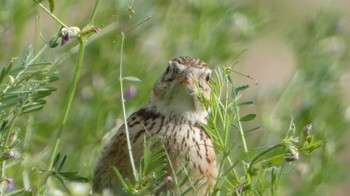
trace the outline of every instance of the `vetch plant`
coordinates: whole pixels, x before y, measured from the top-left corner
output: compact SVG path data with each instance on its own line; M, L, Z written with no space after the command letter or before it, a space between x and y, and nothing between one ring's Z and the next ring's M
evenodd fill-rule
M1 192L5 191L14 191L16 192L24 190L14 190L13 185L9 189L9 182L6 170L16 165L10 163L15 163L21 160L21 153L23 139L16 136L23 130L19 130L16 126L18 119L29 114L30 113L35 112L43 108L46 102L44 99L52 93L56 89L50 86L50 84L58 79L57 72L57 66L53 64L44 62L36 62L36 58L41 54L34 55L33 48L29 47L25 55L13 60L1 69L0 82L0 128L1 146L0 151L1 173Z
M87 161L91 155L91 149L96 149L103 131L108 130L109 126L104 124L104 118L114 119L121 112L124 119L138 96L147 85L144 79L142 89L131 84L123 85L128 81L134 82L141 81L136 77L123 75L125 73L144 72L146 68L126 66L122 71L123 58L128 65L140 63L131 58L146 55L133 47L141 45L155 32L163 38L158 41L164 41L179 35L186 40L198 39L201 47L186 47L185 42L163 44L161 48L162 52L147 51L156 57L163 57L167 55L177 55L178 51L195 51L197 56L207 58L212 55L207 49L215 42L216 59L229 59L233 52L241 49L236 43L233 49L226 41L232 39L232 31L228 28L229 16L218 26L205 22L223 18L221 5L215 6L192 2L190 11L182 10L189 19L200 18L204 25L192 26L190 22L185 24L190 33L185 35L180 27L184 24L173 21L171 12L156 23L156 31L149 33L154 26L150 24L145 31L130 32L150 18L124 31L121 35L113 36L128 41L120 47L114 39L115 49L113 55L121 48L122 52L118 76L113 78L112 84L102 85L98 90L102 90L100 97L106 97L105 89L120 98L121 102L114 101L114 114L106 109L97 109L90 105L105 103L93 98L88 107L78 109L92 111L90 122L80 125L85 135L80 139L87 149L75 149L73 154L65 152L61 143L64 137L77 136L65 130L74 129L79 120L70 117L72 107L79 81L87 39L92 34L101 31L94 24L99 2L94 7L90 19L84 27L73 24L69 27L53 14L55 7L55 0L34 0L40 11L46 12L57 24L57 32L42 49L37 50L30 46L21 56L14 58L0 68L0 195L30 194L55 194L58 189L60 194L88 194L90 187L89 179L81 176L79 172L91 167L91 171L83 174L89 177L92 171L93 165ZM213 140L218 162L219 171L213 195L267 195L278 195L280 190L290 191L290 187L285 187L282 182L298 169L289 169L302 160L313 168L301 177L301 181L304 185L302 193L310 193L320 183L329 184L333 179L328 176L340 169L334 166L335 149L339 149L337 137L343 137L345 131L341 132L346 122L341 120L341 105L332 105L341 102L335 90L335 83L340 77L338 72L344 72L339 66L345 64L342 38L335 26L336 18L323 14L311 22L302 36L293 32L297 63L301 66L280 98L282 115L294 117L288 125L278 131L282 138L267 143L263 140L259 140L259 144L252 142L250 137L256 136L263 125L249 128L245 123L251 122L262 113L244 113L244 108L256 104L250 100L243 100L242 95L249 86L245 85L240 86L234 83L231 75L234 70L230 67L216 68L211 80L212 96L208 99L197 93L210 112L206 130ZM118 168L114 168L118 179L123 183L124 192L137 195L156 194L161 192L160 188L165 184L179 187L190 182L191 171L183 170L171 171L172 175L164 174L164 165L170 161L158 137L144 138L143 157L140 165L134 165L133 172L136 180L133 182L118 175ZM50 96L57 89L51 86L58 80L58 59L47 62L47 58L42 58L47 50L55 50L61 46L68 48L75 43L77 55L75 66L74 78L66 83L70 86L69 93L56 96ZM50 98L66 99L58 125L51 127L42 122L38 113ZM238 8L227 13L239 13L254 31L243 39L254 38L264 24L259 23L258 17ZM28 140L32 126L39 129L34 134L37 140L51 141L45 134L50 131L55 136L52 143L47 142L45 148ZM97 52L88 58L99 59L104 64L90 65L94 73L106 69L108 62ZM181 195L196 193L193 187L199 181L194 181L184 190L177 189L174 193L165 192L164 195L174 194ZM134 14L149 7L133 9L133 0L124 13L129 24ZM295 109L294 105L284 104L293 102L294 94L301 94L305 95L300 111ZM45 164L26 164L32 155L41 156L39 160ZM322 146L322 159L317 157L314 151ZM324 146L325 140L316 139L321 137L328 138L331 145ZM96 49L108 48L106 42L100 41L101 47ZM107 25L109 32L120 24ZM152 5L152 8L161 8L157 14L162 14L162 6ZM208 40L208 35L217 35L218 39ZM238 40L239 45L246 45L241 36ZM72 160L81 164L72 169ZM109 17L117 10L106 10ZM26 167L25 171L18 172L18 166ZM233 22L237 27L237 14L233 17ZM25 150L29 148L33 148L29 157ZM205 10L213 10L214 15L208 15ZM23 177L19 177L14 175L22 172ZM62 88L63 82L54 86ZM48 3L49 9L44 6L42 2ZM6 31L1 28L0 36ZM147 45L154 47L154 40L150 39L153 44ZM120 27L126 27L122 20ZM173 2L167 9L177 4ZM340 130L334 135L332 130ZM308 160L304 156L314 156ZM130 165L135 164L131 158ZM173 26L182 31L172 29ZM121 88L119 92L113 88ZM69 124L69 118L74 126ZM296 186L296 192L301 190ZM314 111L320 114L315 116ZM19 179L23 178L23 184Z
M248 114L241 116L240 112L240 108L253 104L253 101L240 101L242 92L250 86L246 85L235 87L231 77L232 68L228 67L216 69L214 78L211 82L213 91L209 100L199 94L203 102L207 107L210 112L208 125L205 125L206 129L213 139L218 157L220 175L219 173L215 194L253 194L264 195L264 192L270 190L271 195L274 195L278 187L278 183L284 168L284 164L299 160L300 154L308 156L316 149L324 144L325 140L313 140L313 136L311 131L312 125L307 125L302 132L295 130L294 122L292 121L284 139L279 143L271 146L262 148L254 155L250 150L258 148L252 144L248 144L246 138L248 133L256 131L260 127L256 127L246 131L243 126L244 122L253 120L257 114ZM270 183L266 182L269 172L271 177ZM235 136L240 135L240 140ZM239 154L244 154L243 159Z
M76 65L74 76L71 88L70 88L64 108L60 125L58 126L56 139L51 153L51 157L47 168L41 181L40 189L39 190L39 194L43 194L45 192L46 186L47 181L50 176L55 176L63 166L66 157L62 160L58 168L55 167L57 161L60 157L58 151L61 141L61 137L64 129L67 122L71 107L78 83L83 60L85 46L85 42L87 38L91 33L95 32L95 33L99 32L99 29L93 25L95 17L96 12L99 4L99 0L97 0L89 23L81 30L77 27L68 27L54 15L52 13L54 9L54 1L49 1L50 11L45 8L39 1L33 0L38 5L56 21L61 25L60 29L54 38L50 42L50 47L56 47L58 38L61 38L61 46L73 38L77 38L79 42L79 48ZM81 179L86 182L86 178L77 177L76 172L73 172L73 174L65 175L60 176L71 178L70 177ZM60 178L56 176L61 182L64 186L64 182Z

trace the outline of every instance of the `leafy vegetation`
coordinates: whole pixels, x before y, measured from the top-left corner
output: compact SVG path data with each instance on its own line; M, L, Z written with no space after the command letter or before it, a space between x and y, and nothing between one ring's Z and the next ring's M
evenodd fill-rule
M31 194L46 195L87 195L90 191L90 181L95 161L112 128L120 126L128 115L146 103L153 83L162 72L167 60L180 55L197 56L209 63L215 72L211 82L213 93L209 100L202 97L202 101L211 110L207 131L213 139L218 158L219 177L213 193L217 195L289 195L344 194L344 188L350 180L346 171L349 162L347 142L349 125L348 92L349 85L348 68L349 57L347 46L349 41L348 20L336 3L325 10L311 9L310 13L292 19L284 5L271 3L263 4L251 1L170 1L97 1L93 3L84 1L36 1L4 0L0 9L0 64L0 159L1 167L0 190L2 195ZM257 92L252 93L251 81L255 76L245 76L236 70L246 65L243 59L250 54L250 44L271 34L276 36L272 45L280 36L294 58L293 67L289 76L281 86L267 89L262 86L254 87ZM156 137L146 139L144 156L140 166L135 165L136 185L122 179L126 192L141 195L155 192L164 183L184 184L189 179L179 177L189 175L187 170L174 171L179 178L164 178L163 168L166 155L161 146L153 148L159 141ZM293 2L287 2L291 10L301 4ZM281 73L271 72L266 77L273 78ZM175 194L185 194L193 188L189 186L187 190ZM282 13L274 9L287 11ZM118 177L118 168L114 169Z

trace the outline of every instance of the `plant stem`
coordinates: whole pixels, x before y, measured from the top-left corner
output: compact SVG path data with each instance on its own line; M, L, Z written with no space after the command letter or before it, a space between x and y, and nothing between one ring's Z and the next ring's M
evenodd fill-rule
M121 47L120 64L120 74L119 78L120 84L121 100L123 113L124 124L127 141L128 148L130 160L133 172L134 177L136 181L138 180L138 176L137 171L135 167L135 163L133 158L132 149L130 142L129 130L128 129L126 111L125 106L125 102L123 90L123 75L122 71L123 59L123 51L125 35L122 31L121 33L122 37L121 43Z
M249 162L249 157L248 150L246 142L244 133L240 118L239 111L239 107L237 101L237 97L236 93L234 93L234 89L232 89L232 90L234 94L234 101L233 100L234 107L236 114L237 123L239 131L240 136L242 141L243 148Z
M56 152L59 145L61 136L63 131L63 129L67 122L71 107L72 103L75 93L79 79L81 69L83 58L85 47L85 42L84 38L80 38L79 40L80 44L79 51L77 59L76 67L71 88L70 88L68 96L67 101L64 108L64 113L62 121L58 131L57 138L57 147L55 143L55 145L54 152ZM53 159L50 161L50 164L52 168ZM56 154L56 153L52 153L52 159Z
M98 7L100 0L96 0L94 7L93 13L92 13L89 24L93 24L94 23L94 19L95 19L98 8Z
M62 26L67 28L67 26L60 20L54 15L44 6L40 3L35 0L32 0L38 5L48 14L56 21Z
M17 112L15 112L15 115L14 113L11 122L10 120L10 125L8 130L7 130L5 139L2 140L4 140L2 144L2 146L6 146L4 147L8 148L8 144L9 138L12 132L12 130L14 126L15 122L17 119ZM1 177L0 179L4 179L6 175L6 160L3 160L1 166ZM3 193L3 188L5 187L1 186L0 187L0 193Z
M6 175L6 160L3 160L1 166L1 177L0 179L4 179ZM16 117L15 116L11 123L10 127L7 133L6 140L2 145L7 146L9 136L13 127L14 123ZM3 188L5 187L1 186L0 187L0 191L1 195L3 192Z
M69 91L69 93L65 104L62 119L60 124L58 128L55 143L52 152L51 151L51 156L47 170L40 184L39 194L43 192L48 179L52 173L52 170L54 165L54 161L59 147L61 142L61 138L63 131L63 130L66 125L71 108L73 100L75 94L79 79L80 75L80 73L83 61L85 46L85 37L84 35L80 35L77 39L79 40L79 51L78 53L76 66L72 85ZM48 14L63 27L67 27L65 24L54 15L44 6L36 0L32 0L38 5ZM91 25L94 21L100 0L96 0L96 1L92 15L90 21ZM44 49L45 47L39 52L41 53Z
M79 79L83 58L85 46L85 41L83 37L80 37L79 40L80 44L79 45L79 51L77 59L76 67L73 79L73 82L68 95L67 100L64 107L64 111L60 125L59 125L53 150L52 151L50 161L46 173L41 182L41 188L42 190L45 185L47 180L51 174L51 171L53 167L54 160L58 150L61 141L61 137L63 132L63 130L67 122L71 107L72 103L75 93Z

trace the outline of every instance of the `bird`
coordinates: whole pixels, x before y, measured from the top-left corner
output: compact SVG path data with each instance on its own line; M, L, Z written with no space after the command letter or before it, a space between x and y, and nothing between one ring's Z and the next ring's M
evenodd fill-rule
M199 181L194 189L200 195L204 195L210 193L214 188L218 174L216 156L212 140L209 134L205 130L203 125L207 124L209 114L199 95L209 99L211 93L211 89L209 84L212 72L207 63L198 58L187 56L180 56L169 61L164 73L156 81L153 86L149 99L148 104L132 114L127 119L127 124L132 151L132 154L137 168L139 166L143 153L145 133L149 136L158 136L164 146L172 167L179 169L185 165L192 174L190 177L192 181ZM115 194L120 193L122 187L116 176L112 168L116 167L120 173L124 178L133 179L133 174L127 144L127 139L124 124L111 139L109 143L104 147L95 165L92 183L92 192L101 194L105 189Z

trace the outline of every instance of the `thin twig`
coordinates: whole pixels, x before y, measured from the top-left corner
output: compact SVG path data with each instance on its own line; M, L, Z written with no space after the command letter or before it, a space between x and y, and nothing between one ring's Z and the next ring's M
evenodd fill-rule
M95 19L98 8L98 7L100 0L96 0L93 12L91 16L89 24L93 24Z
M146 19L140 22L134 26L129 29L126 29L128 30L124 33L127 34L138 27L139 26L146 22L152 18L152 16L148 16Z
M57 22L62 26L67 28L67 26L53 14L44 6L42 4L35 0L32 0L38 5L48 14Z
M124 122L125 131L127 140L127 144L129 153L130 160L135 180L136 181L138 180L138 176L132 152L132 149L130 141L130 137L127 123L127 119L125 106L125 102L123 90L123 71L122 67L123 63L123 51L124 45L125 35L122 31L121 33L122 39L121 39L120 66L120 74L119 79L120 83L121 99L122 107Z

